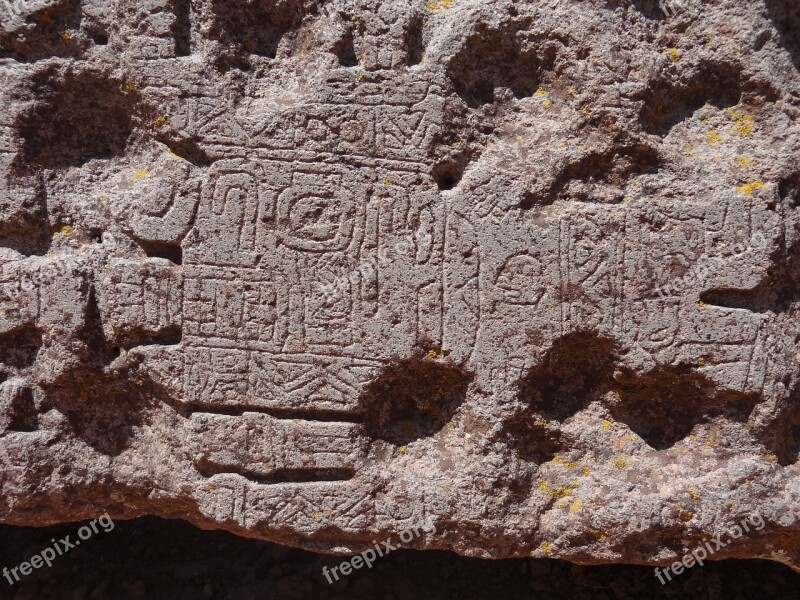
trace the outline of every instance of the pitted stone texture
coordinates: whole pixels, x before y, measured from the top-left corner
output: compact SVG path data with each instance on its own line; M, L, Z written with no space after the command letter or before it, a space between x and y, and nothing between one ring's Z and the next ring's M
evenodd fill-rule
M152 513L309 548L345 554L425 524L410 545L480 556L553 556L575 561L667 564L755 513L766 523L720 549L714 557L765 557L800 566L798 317L800 164L797 20L790 0L659 3L653 0L315 2L311 0L106 2L99 0L5 3L0 36L0 213L0 455L3 467L0 519L8 523L44 524L110 513L116 518Z

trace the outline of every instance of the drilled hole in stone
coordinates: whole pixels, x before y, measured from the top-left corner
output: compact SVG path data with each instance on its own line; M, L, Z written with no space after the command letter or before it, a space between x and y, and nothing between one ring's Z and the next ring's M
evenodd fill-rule
M183 257L181 243L173 242L165 242L143 241L140 240L139 243L149 258L162 258L170 261L177 265L182 265Z
M424 21L421 15L414 15L409 21L405 34L406 62L408 66L413 66L421 63L424 55L424 40L423 35L424 25Z
M440 191L446 191L453 190L459 183L463 175L464 167L458 163L454 162L448 162L437 165L433 170L433 177Z

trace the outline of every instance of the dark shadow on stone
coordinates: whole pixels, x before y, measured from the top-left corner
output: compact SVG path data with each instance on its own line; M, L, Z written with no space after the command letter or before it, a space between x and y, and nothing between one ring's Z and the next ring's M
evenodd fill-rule
M781 42L784 47L789 53L796 68L800 70L800 13L796 0L765 0L769 16L774 23L780 36Z
M618 350L614 341L592 332L574 332L556 340L541 360L520 383L519 400L529 407L530 413L520 421L514 420L507 428L523 437L512 444L517 448L534 447L532 458L535 462L547 457L561 443L549 424L539 422L537 418L563 422L588 406L592 401L603 400L616 420L625 424L655 450L667 449L686 437L698 423L707 422L719 417L734 422L746 422L753 409L761 399L759 395L722 389L687 364L660 366L646 373L639 373L618 366Z
M69 71L61 76L50 70L34 77L34 91L39 98L33 109L19 116L16 125L23 142L21 157L24 164L16 166L23 170L39 167L55 169L80 166L93 159L107 159L124 154L128 140L134 128L133 117L139 101L139 94L133 89L126 90L125 83L114 79L104 73L92 71Z
M665 19L667 15L662 6L668 5L670 0L606 0L606 3L609 8L614 8L631 6L648 20L654 20ZM676 11L670 11L670 14L676 13L680 10L675 2Z
M466 397L467 389L474 375L446 358L431 358L423 349L416 349L411 357L394 359L384 366L378 376L367 385L361 398L361 407L365 415L365 430L370 437L401 445L425 437L429 437L440 431L453 416Z
M18 202L15 212L0 220L0 247L10 248L25 256L41 256L48 253L52 242L53 232L49 221L45 187L40 173L21 173L14 164L7 175L7 192L12 202Z
M30 14L26 19L26 26L20 30L0 33L0 58L11 58L21 61L33 61L53 57L79 57L89 45L85 41L64 34L80 29L82 20L81 0L60 0ZM9 3L3 3L3 10L9 10ZM28 3L19 1L12 4L23 5Z
M600 198L595 189L596 185L614 186L615 192L605 203L621 203L624 199L625 183L634 175L658 173L661 161L657 151L653 148L642 143L629 142L617 144L610 150L601 152L593 152L565 165L547 194L540 198L530 193L525 196L519 207L524 210L539 206L551 205L557 200L569 200L581 202L597 202Z
M72 384L45 388L46 395L45 410L55 409L66 417L74 434L99 453L108 456L117 456L128 448L136 430L149 423L153 412L168 399L164 391L145 376L108 375L86 372L71 378Z
M299 28L305 16L305 8L302 0L287 0L283 1L271 0L213 0L211 9L213 13L213 21L209 31L210 37L233 49L233 53L230 58L239 53L275 58L278 46L284 35Z
M542 464L551 460L559 453L568 450L568 445L557 428L551 426L539 420L527 410L523 414L511 420L505 427L507 442L522 460L538 464Z
M35 326L27 326L0 334L0 365L14 369L24 369L32 366L42 345L42 338L41 333Z
M362 568L328 583L322 569L330 570L344 562L341 556L324 555L234 535L220 530L202 530L184 521L147 517L125 521L113 514L115 528L107 534L103 529L69 554L54 561L52 567L36 569L13 586L0 576L0 597L11 599L73 600L81 595L102 600L197 600L203 598L226 600L251 600L273 598L284 600L493 600L566 600L591 599L638 600L645 598L656 600L791 598L800 586L800 575L784 565L767 560L741 560L707 561L702 568L688 569L662 586L651 566L626 564L579 565L560 560L523 558L490 560L462 557L447 551L416 551L400 549L378 558L369 568ZM4 565L15 565L70 534L72 540L84 522L37 528L0 525L0 559ZM684 547L667 538L665 547ZM598 543L596 535L586 542Z
M532 96L542 82L545 73L553 68L557 55L555 47L551 44L530 42L523 44L520 39L521 32L526 30L530 24L523 19L513 23L506 24L503 29L494 28L482 23L469 35L460 49L450 60L447 66L447 73L457 94L472 108L495 102L495 89L501 87L510 89L517 99Z
M744 393L718 389L717 385L687 365L658 367L644 374L637 374L625 369L618 371L613 388L621 400L611 406L610 410L615 420L625 423L651 447L657 450L667 449L686 437L698 423L707 422L717 417L723 417L730 421L745 422L760 398L756 393Z
M424 18L419 14L415 14L409 20L405 32L405 42L406 62L407 66L413 66L421 63L425 52L424 37Z
M701 292L700 299L707 304L726 308L743 309L758 313L782 313L791 309L800 299L800 241L795 241L791 247L787 248L782 244L770 257L770 266L764 278L755 286L749 289L727 288L712 288ZM800 195L800 174L780 181L779 190L782 201L788 210L796 210Z
M666 137L675 126L689 118L699 109L708 104L717 108L722 109L737 105L740 101L744 85L742 78L741 69L738 65L727 63L705 63L686 84L675 78L662 79L652 81L644 95L640 118L643 129L648 133Z
M19 390L12 400L10 408L10 420L8 428L10 431L23 432L35 432L38 428L38 414L34 399L32 390L28 387L24 387Z
M584 408L606 390L610 384L617 357L617 349L614 341L595 332L579 332L568 334L556 340L539 363L519 383L519 399L537 413L548 419L563 421Z

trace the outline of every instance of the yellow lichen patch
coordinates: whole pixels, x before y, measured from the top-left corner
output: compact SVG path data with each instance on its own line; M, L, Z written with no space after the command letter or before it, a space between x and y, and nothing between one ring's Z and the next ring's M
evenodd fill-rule
M392 182L391 177L387 176L386 178L385 176L384 183L386 185L390 185Z
M680 515L679 515L681 520L685 522L691 521L694 515L691 512L687 511L681 511Z
M434 12L438 11L442 9L449 8L452 4L453 0L429 0L426 5L427 9Z
M139 88L139 85L134 82L132 82L129 80L125 80L122 85L122 88L124 92L128 93L134 90Z
M552 549L549 543L546 540L541 543L539 547L544 551L546 555L550 555L552 553Z
M601 530L591 530L592 535L593 535L599 540L597 541L603 542L608 536L608 532Z
M590 467L586 465L582 465L580 468L580 473L583 475L588 475L591 471Z
M139 180L145 178L149 176L149 172L147 170L143 169L139 169L134 172L133 176L132 176L134 180Z
M585 104L581 106L580 109L581 114L586 115L589 113L589 106Z
M698 306L702 308L706 306L705 302L701 300L699 301L698 302Z
M765 183L760 179L745 184L736 188L738 192L746 196L752 196L755 190L759 189L765 186Z
M700 499L700 496L693 487L689 486L688 488L687 486L687 491L690 495L692 499L696 501Z
M582 505L582 501L579 499L575 499L570 506L570 512L574 514L575 513L576 513L581 509Z
M697 364L700 366L704 366L705 364L705 359L703 356L699 356L701 357L698 357Z
M165 116L160 116L155 119L154 118L153 124L158 127L160 127L169 124L169 119Z
M712 435L706 440L705 445L710 448L713 447L716 441L716 438Z
M73 235L74 231L73 227L67 224L61 224L54 227L54 233L59 233L68 237Z
M675 63L679 61L680 55L680 51L676 48L665 48L665 52L672 62Z
M312 516L313 516L314 519L318 519L321 518L322 515L318 512L314 512Z
M723 139L721 135L715 130L711 129L711 130L705 132L704 134L706 138L707 144L712 145L719 143Z
M629 457L622 455L616 456L618 457L613 457L610 461L611 466L619 469L630 468L632 465L631 461Z
M539 480L538 485L538 490L543 493L547 494L550 499L556 498L561 499L572 495L573 491L573 488L577 487L579 481L575 480L568 486L562 486L552 487L544 480Z
M553 458L549 462L555 465L563 466L567 469L571 469L575 467L576 463L575 461L566 461L559 457L559 453L556 453Z
M215 487L213 484L208 484L207 489L208 492L214 492L216 488Z
M749 166L752 161L752 158L742 155L736 157L736 163L738 167L743 169Z
M72 38L72 34L68 31L66 31L62 33L62 39L67 40L71 40Z
M546 109L548 109L552 107L552 102L548 99L543 102L543 107Z
M399 450L401 454L405 454L407 451L407 446L401 446L400 445Z
M573 86L568 89L568 93L571 95L575 96L579 93L578 92L577 88Z
M775 454L771 454L767 457L770 462L774 462L777 460L777 456Z
M744 137L749 137L752 133L754 126L753 117L749 115L735 111L733 108L728 108L725 112L728 117L736 123L731 130Z
M364 79L364 74L362 73L358 75L357 80L359 82L363 81Z
M606 430L610 429L611 425L611 422L607 420L603 420L601 424L601 428L604 430Z
M547 90L543 87L540 86L534 93L533 95L536 97L546 97L548 94Z

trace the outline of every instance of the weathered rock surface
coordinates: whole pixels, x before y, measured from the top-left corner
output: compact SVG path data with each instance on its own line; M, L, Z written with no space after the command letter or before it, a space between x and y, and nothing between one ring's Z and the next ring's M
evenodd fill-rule
M194 0L4 0L0 17L0 194L0 521L43 525L109 513L116 519L151 513L312 549L348 554L417 526L411 545L486 557L549 556L580 562L672 563L715 535L728 542L713 557L765 557L800 567L800 381L798 371L800 253L799 20L793 0L676 0L661 7L655 0L430 1ZM764 521L735 539L735 524Z

